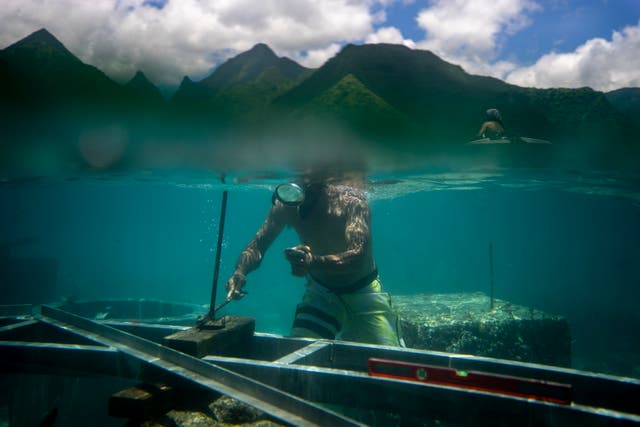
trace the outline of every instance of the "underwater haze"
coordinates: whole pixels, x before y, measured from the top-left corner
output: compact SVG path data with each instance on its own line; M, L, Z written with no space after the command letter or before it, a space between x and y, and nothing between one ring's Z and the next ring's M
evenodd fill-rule
M370 170L368 192L372 210L374 250L382 282L391 296L424 293L490 292L489 245L493 247L495 298L568 318L572 336L572 368L640 378L640 313L636 307L640 297L640 181L632 176L610 172L492 167L475 169L422 167L409 170L377 169ZM210 299L223 191L229 191L216 302L224 301L224 284L231 274L240 253L265 219L276 184L293 179L291 171L229 171L223 183L217 173L193 169L172 169L14 179L6 178L0 184L0 244L4 277L11 284L2 286L2 303L37 303L118 298L153 299L202 305L205 311ZM292 276L282 250L298 243L296 233L286 228L267 253L260 268L248 276L245 299L228 304L221 313L255 317L257 331L288 335L305 280Z

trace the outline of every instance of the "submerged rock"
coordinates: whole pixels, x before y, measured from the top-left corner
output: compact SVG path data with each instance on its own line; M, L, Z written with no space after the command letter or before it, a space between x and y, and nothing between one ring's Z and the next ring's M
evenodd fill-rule
M199 408L191 408L173 409L158 419L150 420L140 423L135 420L129 420L127 426L154 427L230 427L234 426L253 427L283 427L283 425L272 420L263 412L239 401L230 397L222 396L212 402Z
M571 337L568 321L562 317L497 299L494 300L494 308L490 310L490 298L482 293L458 293L456 294L432 294L398 295L393 297L393 302L399 314L403 337L407 347L476 355L561 366L570 366L571 354Z
M254 408L235 399L225 396L223 396L218 399L209 405L209 409L220 422L235 424L251 423L265 417L264 413Z
M173 422L176 427L216 427L221 425L209 416L201 412L195 411L180 411L174 410L167 413L167 418Z

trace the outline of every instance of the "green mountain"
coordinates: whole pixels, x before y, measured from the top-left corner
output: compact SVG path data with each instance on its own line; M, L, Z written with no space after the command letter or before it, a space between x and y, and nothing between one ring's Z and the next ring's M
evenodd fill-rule
M188 79L184 80L172 99L172 104L179 109L186 110L192 113L200 113L210 118L215 117L236 118L248 115L263 113L267 110L272 100L284 93L306 77L312 70L303 67L288 58L277 57L271 49L264 44L257 44L253 48L230 59L221 65L208 77L198 82L193 82Z
M273 51L265 44L257 44L253 48L230 59L217 68L210 76L201 81L202 86L214 92L218 92L226 90L240 84L245 84L261 80L265 72L269 70L283 79L289 81L296 81L308 70L288 58L283 58L277 57Z
M640 123L640 88L624 88L609 92L605 94L608 101L619 110L637 123Z
M509 131L515 134L561 141L607 136L624 140L627 123L624 118L607 100L604 94L588 89L550 89L546 90L523 88L509 84L494 78L467 74L462 68L443 61L431 52L410 49L399 45L380 44L356 46L350 44L300 84L276 100L275 104L284 109L298 110L330 88L346 76L351 75L388 104L409 119L414 126L413 139L420 144L449 145L472 139L484 117L486 108L498 108L502 113ZM397 121L395 127L400 134L406 130L406 122Z
M3 77L0 83L0 92L4 95L1 102L3 107L11 109L15 107L45 110L64 107L80 110L91 108L114 106L124 100L125 92L122 87L107 77L103 72L92 66L83 63L46 30L42 28L0 52L0 73Z
M619 158L633 159L639 151L636 135L640 133L638 114L638 89L624 89L606 94L589 89L538 89L518 87L490 77L470 75L458 66L445 62L432 53L391 44L348 46L316 70L305 68L287 58L279 58L267 45L259 44L220 65L205 79L195 82L186 76L168 104L157 89L140 71L125 85L117 84L95 67L82 63L46 30L40 30L0 52L0 112L7 119L0 131L15 141L51 139L57 128L59 140L72 141L82 134L88 122L93 129L117 124L134 140L185 140L209 143L222 135L232 141L242 134L246 141L256 141L264 134L266 140L290 140L302 147L314 132L317 140L323 141L323 123L332 128L330 139L345 129L358 140L400 149L456 149L474 137L488 108L498 108L502 113L508 133L552 140L564 153L596 159Z
M480 119L480 113L486 109L484 101L488 95L493 98L508 91L508 85L496 79L486 77L470 76L459 67L443 61L431 52L414 50L399 45L380 44L360 46L349 45L302 83L277 101L280 105L295 108L332 86L346 75L351 74L364 85L414 122L422 131L434 136L451 127L452 122L458 120L473 121L474 127Z
M0 108L7 110L18 108L26 109L32 114L57 112L61 115L76 114L114 114L125 113L129 114L146 109L157 110L167 104L157 87L152 84L140 70L125 86L115 82L95 67L83 63L49 32L42 28L0 52L0 91L3 95L0 102Z
M171 103L177 106L188 107L193 109L192 103L203 104L206 98L204 94L196 83L191 80L188 76L184 76L178 89L171 98Z
M496 79L486 77L470 76L458 66L447 63L428 51L412 50L401 45L377 44L359 46L349 45L326 63L304 82L278 101L284 104L297 104L313 97L331 86L348 74L352 74L366 86L393 105L410 115L420 119L420 112L430 108L431 100L418 95L425 94L438 95L446 93L447 96L475 95L483 90L503 91L506 84Z
M399 128L411 126L409 120L405 115L367 87L352 74L348 74L335 84L306 102L297 112L300 116L314 117L323 120L342 123L369 136L383 134L387 135L387 131L395 132Z
M562 139L581 138L621 138L625 127L630 125L625 118L607 99L604 93L587 88L578 89L521 89L525 96L521 108L516 110L520 115L521 121L537 122L548 128L549 137Z
M131 101L142 107L157 108L163 106L166 102L159 89L152 83L147 78L142 71L137 71L133 78L128 82L124 86L126 92Z
M0 169L4 171L25 169L32 173L31 168L50 170L57 170L65 165L84 167L94 161L96 156L105 156L117 147L126 144L127 139L138 140L142 132L155 127L148 124L151 116L155 121L162 117L165 102L155 87L139 72L126 86L116 83L95 67L85 64L75 56L47 30L42 29L0 51L0 115L3 119L0 129ZM125 154L112 157L111 165L122 164ZM96 137L105 131L105 137Z

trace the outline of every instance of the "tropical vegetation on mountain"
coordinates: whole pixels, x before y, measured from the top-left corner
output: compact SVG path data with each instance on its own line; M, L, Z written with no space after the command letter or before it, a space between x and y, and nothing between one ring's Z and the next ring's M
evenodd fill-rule
M640 88L630 88L604 93L587 88L573 89L539 89L518 87L490 77L471 75L458 66L446 62L430 52L390 44L348 45L318 69L308 69L287 58L278 57L267 45L259 44L219 65L207 78L195 82L186 76L175 93L167 100L140 70L127 84L118 84L95 67L83 63L46 30L42 29L0 51L0 113L6 119L1 129L4 164L16 160L13 151L35 142L68 145L89 127L118 125L123 128L131 140L173 140L177 143L209 145L242 138L244 149L250 148L252 138L258 144L265 144L267 134L286 139L287 130L291 129L291 138L299 141L308 123L312 129L333 126L332 136L344 134L345 141L415 150L455 150L474 137L487 108L499 108L510 134L546 139L577 152L586 150L592 158L630 160L637 154L640 117ZM301 143L321 143L322 134Z

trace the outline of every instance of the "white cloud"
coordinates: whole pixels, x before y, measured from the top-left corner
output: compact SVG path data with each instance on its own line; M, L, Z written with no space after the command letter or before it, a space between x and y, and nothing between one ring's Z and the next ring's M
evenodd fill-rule
M640 86L640 24L613 33L611 40L591 39L572 52L544 54L533 66L523 67L513 62L500 60L505 39L530 24L529 17L541 8L534 0L429 0L415 19L425 33L424 41L405 39L400 29L385 24L389 8L413 3L413 0L170 0L161 8L146 5L144 0L3 0L0 10L0 49L41 28L47 28L83 61L97 67L119 81L129 80L139 68L155 83L163 86L177 85L184 74L196 78L206 75L214 66L260 42L267 43L278 55L287 56L308 67L318 67L338 52L345 43L394 43L433 51L446 60L460 65L471 73L495 76L516 84L541 87L561 86L574 87L587 85L596 89L607 90L625 86Z
M589 86L597 90L607 91L622 87L640 86L640 22L635 26L628 27L619 32L615 31L610 40L595 38L587 41L573 52L544 54L534 65L524 67L511 61L497 60L501 55L501 44L504 39L531 24L528 15L542 9L532 0L432 0L429 7L421 11L416 19L420 27L426 31L425 39L416 43L418 48L431 50L446 60L461 65L467 72L501 78L511 83L531 87L578 87Z
M542 56L534 65L517 69L512 71L506 75L506 80L511 83L524 86L545 87L566 87L571 88L587 86L597 90L608 91L623 87L640 87L640 20L637 25L624 28L621 32L614 31L611 40L596 38L589 40L572 52L568 53L552 53Z
M311 68L317 68L324 64L329 59L337 54L340 50L342 46L336 43L334 43L325 48L310 50L302 53L292 52L289 57L304 66Z
M541 9L533 0L433 0L428 8L422 10L416 18L418 25L426 31L426 38L416 44L420 48L430 50L447 60L461 65L470 72L495 75L496 72L491 64L498 56L501 42L503 38L516 32L530 24L527 13ZM502 62L498 65L501 70L509 69L513 66L506 62Z
M512 34L525 27L529 22L526 13L538 9L537 4L529 0L434 0L431 7L421 11L417 18L418 25L427 32L427 36L422 45L448 54L469 55L488 55L495 58L493 51L498 45L498 38L502 33Z
M137 69L141 69L157 84L177 84L183 75L197 76L204 74L219 62L260 42L266 43L279 54L301 59L307 66L318 66L331 55L336 53L340 44L361 41L373 32L373 26L385 16L380 11L390 0L171 0L161 9L145 5L143 0L62 0L50 1L28 0L4 0L0 11L0 49L44 26L57 37L75 54L85 62L98 67L112 77L121 80L130 78Z
M392 27L386 27L378 29L375 33L370 34L365 40L366 43L384 43L401 44L411 48L415 48L415 42L409 39L405 39L399 29Z

